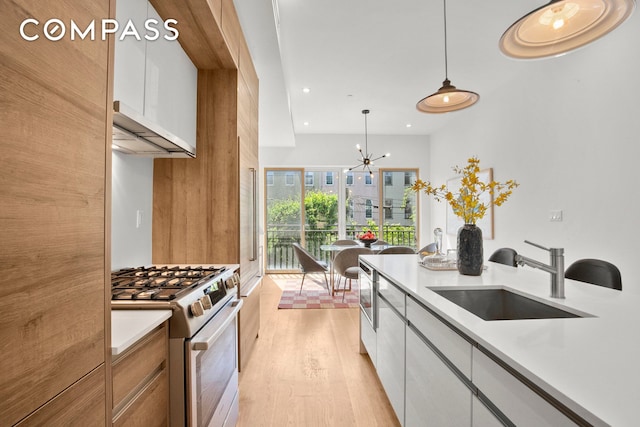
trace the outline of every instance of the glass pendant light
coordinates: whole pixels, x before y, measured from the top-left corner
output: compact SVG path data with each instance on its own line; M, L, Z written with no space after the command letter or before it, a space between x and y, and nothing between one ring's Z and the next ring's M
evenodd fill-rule
M441 88L436 92L422 99L416 104L416 108L420 111L426 113L444 113L464 109L476 103L479 99L479 95L474 92L458 89L452 85L448 78L447 45L446 0L444 0L444 36L445 58L445 79Z
M370 176L373 177L374 175L370 168L373 164L374 161L390 156L392 154L387 153L379 157L372 159L373 154L368 152L368 144L367 121L367 116L370 112L370 110L366 109L361 111L364 116L365 122L365 151L363 152L360 144L357 144L356 147L362 157L359 164L347 169L343 172L348 172L360 167L364 170L368 171Z
M505 55L519 59L531 59L558 56L583 46L607 34L616 28L629 17L635 8L635 0L552 0L547 4L529 13L510 26L501 37L499 44L500 49Z

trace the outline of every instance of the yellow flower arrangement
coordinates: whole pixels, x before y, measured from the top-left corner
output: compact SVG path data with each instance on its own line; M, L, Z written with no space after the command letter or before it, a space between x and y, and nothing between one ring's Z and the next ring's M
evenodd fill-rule
M503 183L492 181L485 183L479 180L478 175L480 171L479 159L475 156L468 159L468 164L463 168L456 166L452 168L457 174L462 174L460 193L452 193L445 184L437 187L432 185L431 182L418 179L410 189L417 192L423 191L428 195L433 195L436 201L446 200L452 208L455 215L463 219L465 224L475 224L479 219L483 218L488 208L492 205L501 206L511 195L513 189L520 185L514 180L509 180ZM492 197L488 204L480 200L480 196L487 191Z

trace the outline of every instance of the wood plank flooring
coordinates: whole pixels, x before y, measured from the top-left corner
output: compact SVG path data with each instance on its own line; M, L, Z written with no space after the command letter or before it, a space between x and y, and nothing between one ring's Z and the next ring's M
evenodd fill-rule
M263 281L261 297L261 321L260 334L247 365L240 374L240 413L237 427L278 426L314 427L319 426L399 426L398 421L377 377L368 355L359 355L358 321L360 309L277 309L281 290L267 275Z

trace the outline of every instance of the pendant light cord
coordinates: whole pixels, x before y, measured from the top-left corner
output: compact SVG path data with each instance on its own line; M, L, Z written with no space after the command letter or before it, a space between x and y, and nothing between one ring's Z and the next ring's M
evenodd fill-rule
M368 135L367 120L367 116L369 112L369 110L363 110L362 112L364 116L365 120L365 154L363 155L367 156L369 155L368 150Z
M447 45L447 29L446 8L446 0L443 0L444 7L443 8L444 12L443 17L444 15L444 44L445 50L444 54L445 58L445 79L448 80L448 76Z

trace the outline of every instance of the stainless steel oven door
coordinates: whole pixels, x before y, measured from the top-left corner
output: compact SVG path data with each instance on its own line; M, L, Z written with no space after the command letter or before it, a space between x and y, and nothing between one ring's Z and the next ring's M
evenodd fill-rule
M202 328L192 339L185 342L185 353L187 384L187 421L189 426L212 426L216 427L227 426L235 426L238 415L238 364L237 343L238 337L237 314L242 305L242 300L235 300L219 311L213 319Z
M377 279L377 272L362 262L359 262L359 289L360 287L359 296L359 303L361 311L362 311L374 330L377 330L376 308L375 288Z

